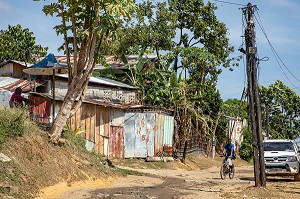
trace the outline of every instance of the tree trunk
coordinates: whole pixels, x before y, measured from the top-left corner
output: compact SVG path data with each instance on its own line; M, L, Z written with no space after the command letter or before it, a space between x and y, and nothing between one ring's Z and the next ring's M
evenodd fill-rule
M184 149L183 153L182 162L185 163L186 156L187 150L188 141L186 140L184 145Z
M49 133L51 142L57 143L60 137L64 127L70 115L71 109L72 106L74 102L69 98L68 98L66 99L65 99L54 121Z

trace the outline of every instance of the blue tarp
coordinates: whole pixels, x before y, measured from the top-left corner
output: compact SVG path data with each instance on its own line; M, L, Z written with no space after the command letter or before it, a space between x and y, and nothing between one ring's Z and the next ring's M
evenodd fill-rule
M29 68L44 68L53 67L57 61L54 55L54 54L51 53L47 55L43 60L32 66Z

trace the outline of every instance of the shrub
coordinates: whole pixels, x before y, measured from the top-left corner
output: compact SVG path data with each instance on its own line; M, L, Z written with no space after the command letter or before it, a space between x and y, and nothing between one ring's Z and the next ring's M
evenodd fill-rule
M25 123L26 117L26 113L27 113L26 109L16 108L14 108L0 107L0 143L4 142L6 138L10 137L14 137L23 135L26 131Z
M249 162L252 160L253 151L252 142L252 135L250 130L248 129L250 128L245 128L244 133L244 138L239 151L239 156L240 154L241 159L245 160Z

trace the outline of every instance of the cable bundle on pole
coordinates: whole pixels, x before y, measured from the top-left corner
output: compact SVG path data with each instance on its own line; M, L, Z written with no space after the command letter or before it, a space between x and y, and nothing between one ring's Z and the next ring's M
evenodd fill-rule
M260 103L258 82L257 61L257 51L255 39L255 32L254 30L255 26L253 16L254 10L257 7L248 3L247 7L242 9L244 14L247 26L245 30L246 55L247 63L246 67L247 71L248 89L247 89L249 105L249 112L251 124L252 133L253 155L254 166L255 186L258 187L266 187L265 165L264 160L264 155L262 133L262 129L261 108Z

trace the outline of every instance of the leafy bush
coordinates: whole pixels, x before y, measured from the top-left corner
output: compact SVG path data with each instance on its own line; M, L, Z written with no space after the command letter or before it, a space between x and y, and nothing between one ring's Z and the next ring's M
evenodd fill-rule
M252 135L250 130L248 129L250 128L245 128L244 133L244 138L239 151L239 156L240 154L241 159L245 160L249 162L252 160L253 151L252 144Z
M79 127L76 131L73 131L68 123L67 123L64 128L63 130L62 137L63 137L68 140L74 144L75 144L76 148L77 148L83 151L87 151L86 150L85 144L86 142L83 136L81 136L81 133L84 133L84 131L81 131Z
M22 109L16 108L11 109L6 107L0 107L0 144L4 142L6 138L10 137L14 137L23 135L26 131L26 124L25 126L26 114L27 113L26 109Z

